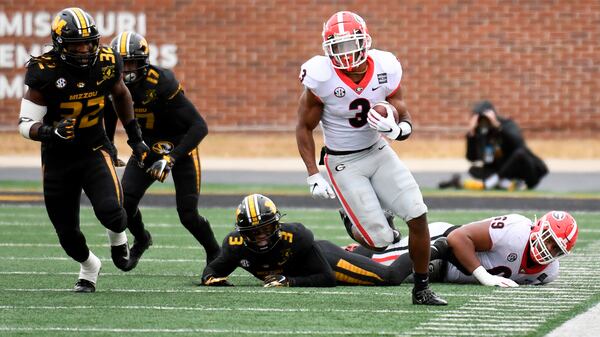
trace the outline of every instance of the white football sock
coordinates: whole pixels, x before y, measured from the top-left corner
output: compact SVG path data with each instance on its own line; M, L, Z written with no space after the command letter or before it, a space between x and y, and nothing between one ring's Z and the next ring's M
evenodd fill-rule
M111 246L119 246L127 243L127 236L125 232L125 231L118 233L112 231L107 229L108 239L109 237L109 242Z
M512 180L505 178L501 178L498 184L498 186L503 189L508 189L512 188Z
M494 188L498 184L499 178L497 174L493 174L484 181L485 189L490 189Z
M101 266L101 262L99 258L92 253L92 251L89 251L89 255L88 259L80 264L80 268L79 279L83 279L87 280L96 284L98 276Z

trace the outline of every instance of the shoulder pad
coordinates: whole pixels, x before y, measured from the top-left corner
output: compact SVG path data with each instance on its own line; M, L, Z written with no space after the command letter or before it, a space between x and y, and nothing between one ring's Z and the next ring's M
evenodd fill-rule
M243 239L240 234L236 231L233 231L226 235L223 241L222 247L234 247L243 245Z
M389 74L393 74L402 73L401 65L399 61L395 55L389 52L375 49L369 50L369 56L370 56L379 63L384 71Z
M51 54L47 53L37 57L32 57L27 64L27 69L24 82L29 87L38 90L44 87L49 83L54 81L55 71L59 61Z
M151 65L149 67L144 80L145 82L156 86L159 82L162 76L162 69L159 68Z
M103 45L99 46L98 61L104 65L118 64L117 59L118 61L117 55L111 47Z
M183 90L183 89L177 80L173 71L169 69L166 69L154 66L150 66L148 72L148 76L152 72L155 77L151 77L147 76L146 80L153 84L157 85L157 90L160 96L168 100L172 99L178 93ZM153 79L157 79L157 83L153 83Z
M317 55L319 56L315 56L306 62L301 66L300 79L303 84L312 89L316 87L319 83L324 82L330 79L333 74L333 70L331 65L331 61L325 56Z
M292 233L293 237L292 244L296 247L300 249L304 249L311 246L314 241L314 236L312 232L301 223L282 223L281 230L287 232Z
M508 214L507 217L509 221L510 222L527 224L528 225L531 227L533 226L532 220L520 214Z

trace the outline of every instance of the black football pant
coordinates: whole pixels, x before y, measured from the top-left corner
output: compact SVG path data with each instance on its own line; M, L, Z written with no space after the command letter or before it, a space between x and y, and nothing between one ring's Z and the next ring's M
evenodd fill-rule
M412 273L413 265L411 260L409 254L401 255L392 265L388 266L376 262L365 256L349 252L328 241L322 240L316 240L317 244L333 270L338 285L390 286L395 285L399 285L406 277Z
M204 248L209 258L216 257L220 249L208 221L198 213L198 202L201 180L200 162L197 148L189 154L176 162L171 173L175 184L177 211L181 222L184 226ZM146 191L155 180L146 172L146 168L140 168L132 157L128 162L122 179L124 194L124 205L128 218L128 227L132 234L140 241L144 236L144 226L141 213L138 207L140 201Z
M81 193L83 190L91 202L95 215L103 226L115 232L123 232L126 228L126 214L123 208L123 196L120 184L110 155L103 147L95 151L75 154L61 152L57 149L47 150L42 151L43 186L45 203L47 212L59 238L59 242L67 254L79 263L83 262L89 257L89 250L84 236L80 230L80 222L79 217Z
M498 176L502 178L517 179L523 179L529 189L535 188L542 178L548 173L548 169L543 161L532 153L528 148L522 147L512 153L503 164L498 172Z

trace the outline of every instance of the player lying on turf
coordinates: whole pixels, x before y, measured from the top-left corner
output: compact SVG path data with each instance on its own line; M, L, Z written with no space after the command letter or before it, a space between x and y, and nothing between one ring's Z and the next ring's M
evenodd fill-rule
M239 265L264 283L265 287L295 286L300 287L330 287L338 285L371 285L384 286L399 285L412 271L412 263L408 254L399 257L387 267L364 256L351 253L328 241L314 239L312 232L300 223L280 223L281 216L274 203L268 198L259 194L253 194L244 198L236 212L236 229L225 237L221 254L206 267L202 276L202 285L217 286L231 285L226 279ZM440 304L432 300L417 304Z
M578 227L576 221L569 213L561 211L552 211L533 222L522 215L514 214L499 216L481 220L458 227L447 223L439 222L430 224L431 237L438 252L432 252L432 258L435 254L440 260L432 261L430 268L439 269L432 272L438 281L457 283L479 283L490 286L515 287L521 284L544 284L554 281L559 275L559 258L569 254L574 247L578 234ZM398 258L406 255L408 238L404 238L398 243L388 247L385 252L376 252L354 245L346 247L355 253L370 257L375 261L385 264L390 264Z

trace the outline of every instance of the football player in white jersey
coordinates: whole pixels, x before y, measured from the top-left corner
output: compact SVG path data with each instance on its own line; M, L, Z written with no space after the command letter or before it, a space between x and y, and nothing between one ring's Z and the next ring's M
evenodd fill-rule
M453 283L480 283L488 286L515 287L522 284L537 285L552 282L559 276L559 258L571 252L577 240L578 228L576 221L569 213L561 211L551 211L533 223L530 219L518 214L510 214L481 220L459 227L446 223L430 223L431 239L447 236L448 251L444 252L443 241L434 242L432 254L432 258L441 258L448 261L447 268L442 274L442 281ZM390 246L383 252L369 252L360 248L352 250L356 253L369 256L376 261L389 266L400 255L407 253L406 247L407 241L404 239L396 244ZM445 256L434 256L438 254Z
M393 54L371 48L371 39L364 20L355 13L344 11L335 14L325 22L323 32L323 48L326 56L315 56L302 65L300 75L304 88L299 104L296 135L299 151L308 171L307 183L314 198L338 198L353 227L349 232L354 239L364 245L376 249L383 249L399 239L397 232L388 224L383 209L388 209L408 223L410 237L410 256L414 262L415 284L413 291L413 304L446 305L446 301L437 296L428 286L429 236L426 215L427 211L419 187L410 172L384 139L401 140L408 138L412 130L411 119L403 100L400 85L402 70L400 63ZM320 122L323 130L325 146L322 158L332 185L327 182L319 172L315 158L315 146L312 132ZM371 108L381 102L392 105L398 112L399 121L392 112L383 117Z

